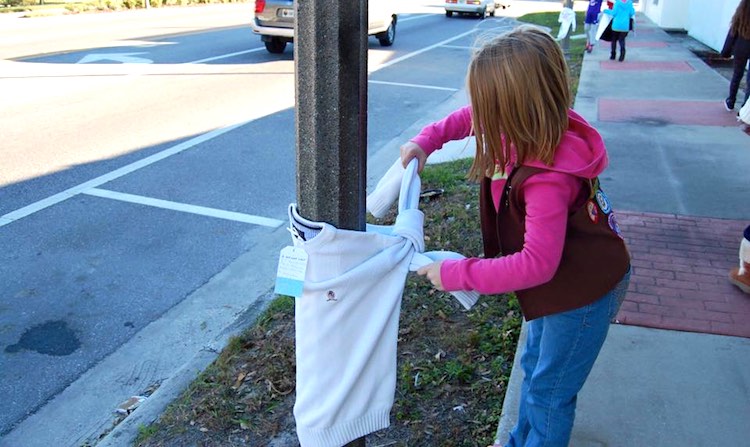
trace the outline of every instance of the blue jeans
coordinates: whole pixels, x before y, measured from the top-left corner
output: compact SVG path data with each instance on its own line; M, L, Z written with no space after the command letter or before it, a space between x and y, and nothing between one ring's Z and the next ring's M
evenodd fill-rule
M746 54L737 54L734 56L733 69L733 74L730 81L729 94L728 98L733 106L736 103L737 95L742 78L745 73L747 64L750 57ZM746 88L743 101L740 105L740 108L750 97L750 70L747 69Z
M541 446L568 447L575 415L577 396L588 376L606 338L611 320L615 318L628 287L630 276L629 270L621 281L610 292L595 302L581 308L539 318L528 322L526 344L520 363L524 373L517 424L511 432L506 447Z

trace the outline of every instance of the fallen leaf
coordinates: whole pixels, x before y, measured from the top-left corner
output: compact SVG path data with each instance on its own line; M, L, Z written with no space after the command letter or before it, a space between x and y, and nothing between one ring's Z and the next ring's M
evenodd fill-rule
M238 375L238 376L233 386L234 389L237 389L242 383L247 375L247 373L243 371Z
M146 396L132 396L124 402L117 407L115 411L121 414L127 415L133 412L142 402L146 400Z

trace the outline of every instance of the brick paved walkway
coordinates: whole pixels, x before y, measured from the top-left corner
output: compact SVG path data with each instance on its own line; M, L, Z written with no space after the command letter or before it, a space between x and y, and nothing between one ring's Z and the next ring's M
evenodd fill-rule
M721 101L681 101L647 100L613 99L601 98L598 102L598 121L617 122L643 122L647 120L658 123L684 125L738 127L737 119L734 113L727 113Z
M738 265L739 244L744 230L749 222L733 220L621 211L618 215L618 222L631 250L633 271L629 290L617 319L622 324L745 337L750 338L750 297L731 284L727 278L729 269Z

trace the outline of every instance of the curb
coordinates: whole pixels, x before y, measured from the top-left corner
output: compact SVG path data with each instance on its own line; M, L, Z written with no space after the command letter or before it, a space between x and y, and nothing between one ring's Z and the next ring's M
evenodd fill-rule
M523 375L521 371L520 360L526 340L527 332L527 322L523 320L522 325L517 344L516 351L514 355L514 361L502 406L502 410L494 442L495 446L501 446L506 444L508 440L510 431L514 427L520 402L520 392Z
M155 392L139 405L137 409L120 422L97 443L96 447L120 447L131 446L138 436L141 427L149 425L158 419L164 412L180 395L221 353L226 347L232 337L239 335L251 324L255 321L273 298L273 291L270 290L256 298L251 305L217 336L210 344L201 350L178 369L175 374L164 381Z

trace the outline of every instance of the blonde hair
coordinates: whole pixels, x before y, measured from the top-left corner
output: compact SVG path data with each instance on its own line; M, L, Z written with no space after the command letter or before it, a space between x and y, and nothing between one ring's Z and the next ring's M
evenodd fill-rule
M494 175L497 163L503 173L511 157L511 146L515 150L519 164L531 159L538 159L548 165L552 163L556 149L568 127L568 110L571 104L568 69L561 48L548 33L536 27L525 25L503 34L492 38L476 51L470 63L467 76L467 88L471 102L473 131L476 137L476 155L468 177L475 180Z

